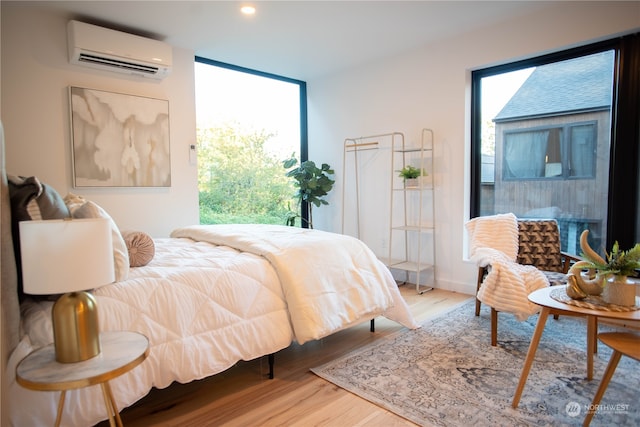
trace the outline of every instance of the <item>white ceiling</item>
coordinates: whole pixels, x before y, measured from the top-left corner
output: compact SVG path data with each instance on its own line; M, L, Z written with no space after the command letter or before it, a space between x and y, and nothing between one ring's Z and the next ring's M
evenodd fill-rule
M550 6L553 2L531 1L256 1L252 2L226 1L45 1L38 4L57 9L67 17L163 40L174 46L191 49L198 56L301 80L306 80L417 48L444 38L494 24ZM240 15L240 5L253 2L258 12L252 16Z

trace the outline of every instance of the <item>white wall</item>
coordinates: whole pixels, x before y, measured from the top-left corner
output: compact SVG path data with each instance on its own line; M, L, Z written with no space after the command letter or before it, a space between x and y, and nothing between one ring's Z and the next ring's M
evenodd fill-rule
M121 229L141 230L157 237L167 236L171 230L179 226L198 223L197 168L189 163L188 146L196 142L194 90L194 53L188 50L173 48L173 74L161 81L138 78L71 65L67 61L66 25L69 18L27 3L2 4L2 76L1 84L2 120L5 130L7 170L14 174L29 176L34 175L52 186L63 195L72 192L93 200L109 212ZM71 147L68 86L75 86L169 100L172 183L170 188L97 189L72 188Z
M415 140L425 126L435 131L437 287L471 294L475 293L476 267L466 260L464 223L468 219L469 189L469 132L470 74L472 70L542 54L599 40L640 27L640 13L637 2L555 2L547 13L534 15L440 42L399 56L327 77L308 82L309 103L310 159L330 163L338 171L342 170L342 145L345 138L398 131ZM315 228L341 231L341 176L337 176L336 191L331 194L330 204L314 211ZM372 207L365 214L374 216L380 207Z

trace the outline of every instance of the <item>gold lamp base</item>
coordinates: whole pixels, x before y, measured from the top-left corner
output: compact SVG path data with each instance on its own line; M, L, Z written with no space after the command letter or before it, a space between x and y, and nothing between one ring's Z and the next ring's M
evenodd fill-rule
M101 353L96 300L89 292L73 292L61 296L56 302L53 307L52 315L56 360L61 363L73 363L83 361L94 357Z

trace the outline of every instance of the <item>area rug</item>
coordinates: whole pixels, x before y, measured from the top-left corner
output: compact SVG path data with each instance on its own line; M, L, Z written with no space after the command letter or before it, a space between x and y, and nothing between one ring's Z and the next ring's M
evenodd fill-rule
M498 346L491 347L489 311L483 306L480 317L474 316L474 301L469 301L447 313L426 322L418 330L404 330L379 340L322 366L311 369L316 375L419 425L428 426L564 426L581 425L611 355L611 349L600 343L594 362L594 380L586 381L586 324L584 319L562 316L557 320L549 317L518 408L510 407L537 319L537 314L520 323L511 314L499 313ZM605 394L591 426L640 426L640 363L623 356ZM601 326L600 331L615 329Z

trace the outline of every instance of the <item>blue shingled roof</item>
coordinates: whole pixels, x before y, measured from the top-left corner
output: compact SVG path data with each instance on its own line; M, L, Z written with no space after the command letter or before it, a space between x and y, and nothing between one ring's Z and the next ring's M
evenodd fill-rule
M592 55L537 67L493 120L497 122L539 116L565 114L573 112L609 109L611 105L612 83L614 51L608 51Z

